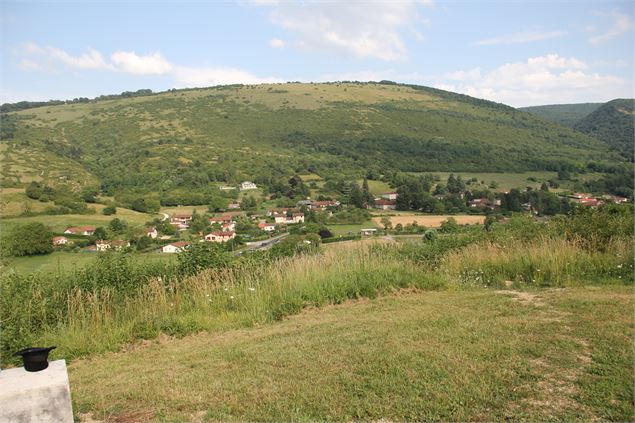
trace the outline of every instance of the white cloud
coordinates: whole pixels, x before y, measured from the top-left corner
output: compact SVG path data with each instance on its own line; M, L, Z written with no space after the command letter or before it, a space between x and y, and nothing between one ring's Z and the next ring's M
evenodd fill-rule
M18 68L22 70L29 71L41 71L42 67L36 62L28 59L22 59L17 65Z
M620 13L616 11L610 14L613 19L613 25L607 32L593 37L589 39L590 44L597 45L609 41L609 40L624 34L632 30L634 26L631 17L628 15Z
M523 62L508 63L488 72L482 72L480 68L447 74L434 85L473 96L517 106L559 103L569 103L604 100L632 95L632 85L620 77L589 72L587 64L574 57L568 58L553 54L530 58Z
M424 25L425 19L418 15L419 6L432 6L432 1L405 0L397 2L370 2L362 4L354 2L322 2L309 0L304 2L282 2L272 5L271 20L296 36L294 47L306 50L334 50L352 54L359 58L372 58L386 61L405 60L408 55L407 49L402 37L405 30L419 40L424 38L417 29L417 25Z
M123 72L139 75L161 75L170 73L173 67L159 52L144 56L139 56L134 52L118 51L111 55L111 59L116 69Z
M241 69L206 67L175 67L173 74L178 87L182 88L242 83L243 84L254 84L278 82L284 82L278 78L270 77L262 78Z
M481 40L475 42L474 45L480 46L495 45L505 45L541 41L558 37L567 34L563 31L523 31L494 38Z
M100 52L90 48L87 53L85 53L80 56L73 56L63 50L52 47L47 47L46 52L51 58L62 62L69 66L81 69L107 69L111 66L105 62Z
M270 47L275 48L281 48L285 47L285 43L284 41L280 39L275 38L270 40Z

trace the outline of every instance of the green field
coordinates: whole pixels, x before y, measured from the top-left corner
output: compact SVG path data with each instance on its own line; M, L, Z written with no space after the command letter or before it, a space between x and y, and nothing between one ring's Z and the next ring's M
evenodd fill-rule
M23 274L28 274L37 272L58 273L62 273L79 269L94 261L99 253L89 252L64 252L58 251L47 255L24 257L16 257L5 259L5 263L0 268L0 273L12 271ZM135 260L142 262L150 262L160 260L177 260L173 255L157 253L144 253L135 255Z
M69 372L75 414L122 421L361 421L580 421L599 420L633 421L633 409L632 288L612 285L599 287L513 291L424 292L393 295L305 312L277 324L218 333L203 333L180 339L164 339L124 351L71 363Z
M361 229L368 228L375 228L378 226L372 221L370 220L361 224L328 224L328 228L330 229L334 236L345 236L350 235L349 231L354 235L359 235Z
M67 228L71 226L93 225L94 226L107 226L110 221L115 217L127 221L130 226L142 227L147 222L161 215L154 215L136 212L125 208L117 208L116 215L106 216L99 212L105 206L97 204L88 206L98 210L96 214L78 215L74 214L62 215L42 215L27 217L11 218L7 218L0 220L0 227L5 229L21 223L40 222L47 226L54 232L61 233Z

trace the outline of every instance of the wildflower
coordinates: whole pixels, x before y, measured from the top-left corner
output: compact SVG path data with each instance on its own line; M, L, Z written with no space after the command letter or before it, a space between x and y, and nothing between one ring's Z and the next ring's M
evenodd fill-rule
M618 268L622 268L622 264L618 264L617 266Z
M234 296L230 296L230 299L234 299Z
M172 303L170 303L170 307L173 307L175 305Z
M255 288L251 287L248 288L248 289L253 292L257 291L256 290Z

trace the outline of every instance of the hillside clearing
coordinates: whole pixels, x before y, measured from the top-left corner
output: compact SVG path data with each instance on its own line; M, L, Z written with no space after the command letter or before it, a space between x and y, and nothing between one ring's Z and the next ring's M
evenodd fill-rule
M632 291L630 287L614 286L535 290L530 292L478 290L473 291L404 293L306 311L279 323L220 333L206 333L138 345L122 352L72 362L69 368L75 413L84 420L105 419L109 421L192 420L204 421L379 420L613 420L632 421L633 409Z

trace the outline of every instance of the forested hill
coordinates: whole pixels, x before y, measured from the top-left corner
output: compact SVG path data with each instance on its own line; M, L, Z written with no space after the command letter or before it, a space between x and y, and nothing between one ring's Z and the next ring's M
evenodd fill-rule
M599 108L604 103L581 103L579 104L567 104L545 105L519 108L519 109L543 118L547 120L555 122L568 127L574 127L575 124Z
M234 183L247 179L266 186L298 173L315 173L327 179L387 175L399 171L503 171L548 170L585 168L590 161L600 166L613 164L620 159L601 141L504 105L430 88L387 83L300 83L223 86L113 99L101 99L15 111L2 115L2 174L4 186L22 185L33 180L58 181L75 181L79 184L99 184L106 193L167 193L177 190L207 189L215 183Z
M611 148L620 152L632 160L634 156L634 141L635 127L634 123L635 115L634 99L616 99L605 104L589 115L575 124L574 129L594 137L604 142Z

